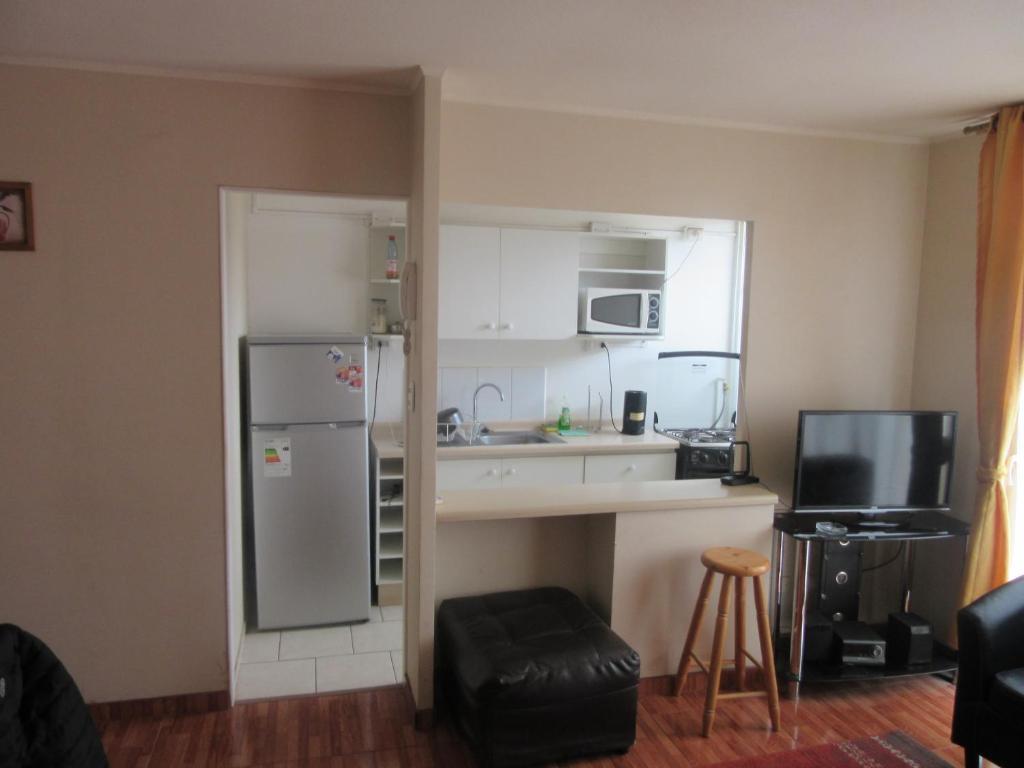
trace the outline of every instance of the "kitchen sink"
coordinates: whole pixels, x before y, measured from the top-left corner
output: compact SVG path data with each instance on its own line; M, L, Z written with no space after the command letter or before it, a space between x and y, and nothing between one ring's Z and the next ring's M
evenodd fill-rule
M534 431L491 431L480 435L474 440L474 444L483 445L520 445L554 443L564 443L565 441L556 436Z
M468 446L469 444L465 437L460 434L454 434L447 440L438 434L437 447L459 447Z
M450 441L446 442L442 440L437 441L439 447L496 446L566 443L562 439L556 436L536 431L488 431L479 435L471 442L460 434L454 435Z

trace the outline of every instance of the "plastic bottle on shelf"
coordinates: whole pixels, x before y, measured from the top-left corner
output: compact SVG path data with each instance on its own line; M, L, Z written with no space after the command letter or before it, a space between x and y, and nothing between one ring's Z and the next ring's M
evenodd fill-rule
M394 235L389 235L387 244L386 265L385 275L387 279L396 279L399 277L398 264L398 254L396 238Z

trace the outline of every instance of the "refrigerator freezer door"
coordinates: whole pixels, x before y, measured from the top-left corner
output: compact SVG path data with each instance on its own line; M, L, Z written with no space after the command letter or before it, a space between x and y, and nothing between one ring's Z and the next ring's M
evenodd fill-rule
M252 522L258 629L268 629L366 620L369 616L370 593L367 434L365 425L323 425L295 425L284 428L251 428Z
M248 350L250 424L285 424L366 421L365 373L366 345L324 342L317 343L296 343L250 344Z

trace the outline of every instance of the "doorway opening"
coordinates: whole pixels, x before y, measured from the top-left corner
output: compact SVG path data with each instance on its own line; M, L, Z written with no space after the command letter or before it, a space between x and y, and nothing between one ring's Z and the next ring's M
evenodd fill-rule
M224 431L229 683L233 701L378 687L403 682L403 568L405 556L402 441L404 357L395 333L400 323L397 273L405 257L406 200L223 188L220 195ZM299 412L316 401L314 393L324 396L325 414ZM330 378L319 378L325 365Z

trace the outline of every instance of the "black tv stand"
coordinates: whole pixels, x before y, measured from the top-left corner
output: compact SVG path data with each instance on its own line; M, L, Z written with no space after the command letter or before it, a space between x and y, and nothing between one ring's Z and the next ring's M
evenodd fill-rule
M867 520L831 513L788 513L776 515L774 525L774 585L775 611L773 639L777 657L777 668L791 696L798 695L800 682L859 680L933 674L955 670L957 665L954 652L940 643L935 643L933 663L899 668L891 666L873 668L819 663L804 663L805 634L810 595L815 591L810 582L810 567L814 548L828 541L904 541L902 577L898 610L910 611L914 544L919 541L963 538L965 551L970 528L966 523L940 512L925 511L913 513L899 513L901 520L870 515ZM781 620L783 572L788 542L795 547L792 586L792 622L785 632ZM826 535L816 531L816 523L825 521L840 522L849 528L845 536Z
M861 512L856 515L856 525L869 528L898 528L913 525L916 515L920 513L914 512L899 511L901 512Z

